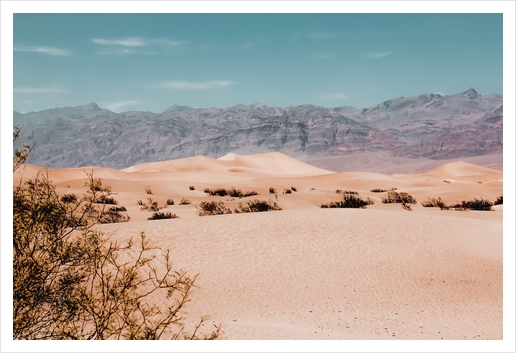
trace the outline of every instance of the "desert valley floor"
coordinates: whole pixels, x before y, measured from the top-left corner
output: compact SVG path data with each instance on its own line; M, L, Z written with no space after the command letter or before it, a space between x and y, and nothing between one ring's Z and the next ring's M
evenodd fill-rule
M212 323L221 323L225 339L502 339L502 269L503 205L495 205L492 211L456 211L422 207L420 202L437 196L450 203L482 198L492 201L503 194L503 175L501 171L458 161L416 174L381 174L369 172L332 172L303 163L278 153L245 156L229 154L216 160L201 156L176 160L141 164L122 170L93 167L49 170L49 175L60 193L83 194L87 170L111 187L115 199L126 208L131 220L126 223L98 225L99 229L120 240L145 232L153 244L162 249L170 248L174 267L199 276L186 313L191 323L208 314ZM196 206L203 201L223 201L229 208L251 199L277 201L282 211L198 217ZM322 209L320 204L341 200L343 196L336 189L357 191L362 198L370 197L375 203L364 209ZM376 188L387 189L396 188L415 197L418 201L409 212L398 204L382 204L381 199L386 194L370 192ZM150 211L140 211L137 200L146 201L149 196L163 206L169 198L176 202L161 211L176 213L181 218L149 221ZM220 187L256 191L259 195L240 199L229 197L210 196L202 190ZM43 168L27 165L14 174L14 183L36 175ZM178 205L181 198L192 200L190 205ZM293 187L298 191L283 195L283 189ZM268 192L271 186L278 190L277 198ZM151 188L153 195L147 195L145 188Z

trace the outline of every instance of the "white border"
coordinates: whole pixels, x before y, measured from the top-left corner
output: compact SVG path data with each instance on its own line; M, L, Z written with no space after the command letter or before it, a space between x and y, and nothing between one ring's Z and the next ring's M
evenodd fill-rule
M0 8L1 18L1 154L2 158L1 179L1 225L2 283L1 351L77 352L98 351L129 352L148 351L164 352L172 350L189 351L231 352L244 351L254 352L267 350L305 352L314 351L368 351L401 352L423 351L515 352L514 280L515 256L514 222L515 170L515 70L515 3L511 1L455 1L451 2L419 1L288 1L265 2L259 1L238 2L234 1L119 2L79 1L37 1L9 2L3 1ZM84 13L224 13L332 13L336 12L361 13L504 13L504 81L503 85L504 101L504 137L504 193L506 197L504 208L504 308L504 340L498 341L278 341L160 342L130 342L110 341L74 343L70 342L12 341L11 297L5 293L12 293L12 266L5 265L5 259L11 259L12 205L10 197L12 193L12 145L11 141L13 100L13 64L12 60L13 34L13 13Z

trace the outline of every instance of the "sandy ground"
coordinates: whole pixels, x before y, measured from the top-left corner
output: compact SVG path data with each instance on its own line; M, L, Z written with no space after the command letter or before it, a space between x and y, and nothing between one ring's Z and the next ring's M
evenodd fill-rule
M127 207L131 222L98 226L101 230L121 240L145 231L153 243L161 249L171 248L174 267L199 275L197 288L187 309L188 317L194 320L208 314L214 323L222 323L225 339L446 339L502 339L502 269L503 205L494 206L493 211L446 211L422 207L419 202L431 197L440 197L448 203L482 197L493 201L503 193L503 175L501 171L461 162L449 163L418 174L381 174L369 172L331 172L302 163L278 153L250 156L228 155L217 160L199 156L181 160L141 164L121 171L102 168L51 169L49 173L60 193L83 194L86 170L92 172L111 188L119 204ZM232 207L246 200L206 195L203 188L233 187L247 191L256 190L260 195L251 198L277 201L268 191L271 186L279 191L277 202L284 210L272 212L199 217L195 206L202 201L219 200ZM342 199L335 189L358 191L362 198L370 197L376 202L365 209L321 209L320 204ZM419 201L410 213L397 204L381 204L381 198L386 193L371 193L372 188L394 188L412 195ZM136 200L146 201L148 196L162 205L170 198L176 203L162 210L178 214L178 219L148 221L151 212L139 210ZM34 176L40 168L28 165L24 169L24 178ZM294 186L298 191L283 195L283 189ZM181 198L192 200L191 205L178 205ZM146 194L145 187L150 187L154 195ZM18 183L21 177L17 172L13 182Z

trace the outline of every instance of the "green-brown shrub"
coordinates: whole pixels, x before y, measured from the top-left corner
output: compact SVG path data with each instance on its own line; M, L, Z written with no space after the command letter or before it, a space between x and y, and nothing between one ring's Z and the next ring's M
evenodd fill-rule
M226 207L222 201L217 202L215 201L203 201L197 207L199 216L216 215L228 214L232 214L233 213L231 209Z
M261 212L268 211L283 210L277 203L270 200L266 201L256 200L251 200L247 202L245 206L239 203L238 207L234 209L234 213L242 213Z
M365 206L375 204L369 197L365 200L358 196L351 194L345 194L342 201L332 202L326 204L322 204L320 208L367 208Z
M149 220L153 220L168 219L181 218L175 214L171 214L170 212L165 213L161 212L156 212L151 215L153 216L146 218Z
M175 204L173 199L168 199L166 202L167 205L174 205Z
M426 201L422 201L421 204L424 207L438 207L442 210L447 210L451 207L444 203L444 201L442 201L441 197L437 197L439 198L428 198L428 200Z
M179 203L179 205L186 205L191 204L191 200L188 200L184 198L182 198Z
M393 203L411 204L415 204L417 203L416 199L412 197L412 196L405 192L401 192L399 193L395 191L391 190L389 190L386 197L382 198L382 203L386 204Z

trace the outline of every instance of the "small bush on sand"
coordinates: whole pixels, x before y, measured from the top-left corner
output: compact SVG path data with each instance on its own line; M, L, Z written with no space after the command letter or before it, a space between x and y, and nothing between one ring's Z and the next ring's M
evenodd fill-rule
M476 199L469 201L462 201L461 206L465 209L477 210L482 211L489 211L493 205L493 203L487 200L481 198L479 199L474 198Z
M277 190L275 188L271 187L269 189L269 193L272 194L276 194L277 192Z
M152 216L147 218L148 220L152 220L169 219L178 218L180 217L175 214L171 214L170 212L165 213L161 212L156 212L152 214Z
M408 211L412 211L411 204L402 203L402 208Z
M174 205L175 203L173 199L168 199L166 202L167 205Z
M117 223L128 222L130 219L130 217L119 213L121 211L126 211L125 207L112 207L107 211L102 211L99 218L99 223L103 224L112 223Z
M157 212L163 208L165 207L159 207L158 202L153 200L152 198L148 198L147 200L148 200L147 204L142 205L140 209L141 209L141 211L147 210L153 212Z
M103 204L117 205L119 203L111 197L104 195L102 195L93 201L96 203Z
M498 197L494 203L494 205L498 205L503 204L503 195L502 195Z
M295 192L297 192L297 188L292 186L291 185L291 190Z
M228 214L232 214L233 213L231 209L227 208L222 201L217 202L215 201L203 201L197 207L199 216L216 215Z
M292 192L292 190L290 189L285 188L283 191L283 194L291 194Z
M369 197L367 200L362 199L361 197L350 194L345 194L342 201L332 202L325 204L321 205L321 208L364 208L368 205L375 204Z
M270 200L268 201L263 201L255 199L247 202L245 206L240 203L238 207L234 209L234 213L243 213L260 212L269 211L282 210L277 203Z
M146 193L150 195L153 195L153 193L150 187L151 186L149 186L145 188Z
M184 198L182 198L179 203L179 205L186 205L191 204L191 200L188 200Z
M442 210L448 210L450 207L444 203L440 197L436 198L428 198L428 200L426 201L422 201L421 204L424 207L438 207Z
M64 203L73 203L77 201L77 196L74 194L64 194L63 196L62 194L61 201Z
M193 186L189 186L189 190L195 190L195 187Z
M385 198L382 198L382 203L386 204L393 203L411 204L415 204L417 203L416 199L407 193L403 192L398 193L398 192L391 190L390 190Z
M356 191L349 190L345 190L344 189L343 194L348 195L358 195L360 194Z
M141 206L145 205L144 204L142 200L137 200L137 205Z
M372 191L370 192L377 193L382 193L388 191L385 189L376 188L369 191Z
M229 189L219 188L215 189L211 189L207 188L203 191L211 196L219 196L223 197L228 195L232 197L237 197L239 198L257 195L259 194L255 191L252 191L244 192L240 189L237 189L233 187Z

